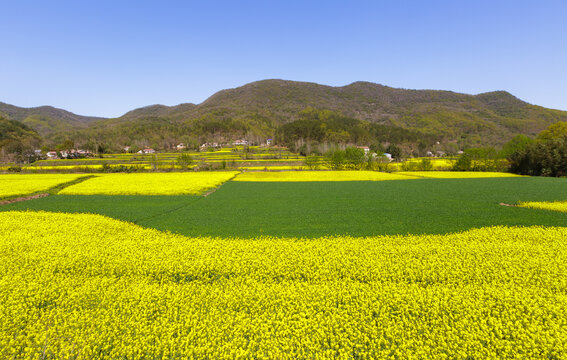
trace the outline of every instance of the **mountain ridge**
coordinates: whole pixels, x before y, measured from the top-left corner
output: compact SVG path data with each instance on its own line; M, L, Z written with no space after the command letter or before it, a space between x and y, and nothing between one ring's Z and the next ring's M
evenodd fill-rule
M358 81L342 86L331 86L314 83L275 79L254 81L238 87L218 91L199 104L187 103L170 106L157 104L135 109L115 118L85 117L54 108L31 108L44 110L41 115L30 116L30 112L19 112L29 116L20 121L35 129L50 142L57 142L68 137L80 144L86 142L97 143L106 142L114 144L114 149L135 143L143 146L168 147L177 142L189 142L224 141L244 137L257 142L274 136L280 127L304 118L306 110L329 111L340 116L361 121L362 132L370 126L384 126L422 134L428 139L437 138L441 142L461 142L460 146L501 145L515 135L522 134L533 136L551 124L560 121L567 121L567 112L530 104L503 90L492 91L473 95L444 90L426 90L402 89L364 81ZM58 122L52 119L56 111L62 111ZM6 104L0 103L0 114L5 112ZM367 136L360 138L367 142L373 140Z

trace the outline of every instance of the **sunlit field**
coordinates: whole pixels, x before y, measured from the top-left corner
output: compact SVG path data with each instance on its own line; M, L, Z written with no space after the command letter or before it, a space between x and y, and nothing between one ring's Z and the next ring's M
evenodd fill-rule
M534 201L530 202L520 202L517 206L522 207L534 209L547 210L563 212L567 212L567 201L542 202L537 202Z
M114 174L103 174L76 185L71 186L62 190L59 194L78 195L92 195L96 194L119 195L167 195L190 194L200 194L229 180L238 173L228 171L226 172L156 173L140 173L126 174L122 173Z
M85 175L71 174L28 174L24 175L18 174L0 174L0 198L5 197L9 197L19 195L26 195L36 192L45 191L51 188L64 183L76 180Z
M238 175L233 181L241 181L280 182L302 182L325 181L372 181L395 180L400 180L415 179L416 177L407 175L403 175L395 173L387 173L371 171L283 171L279 172L245 172Z
M487 172L445 171L409 171L405 172L399 172L395 174L408 176L421 177L427 178L448 179L456 178L460 179L477 178L491 178L514 177L519 177L522 175L511 174L513 173L495 172Z
M355 238L344 236L304 240L289 238L191 238L144 228L96 215L7 212L0 214L0 275L0 357L5 358L156 358L168 353L171 357L226 358L445 358L561 358L566 355L567 323L566 307L567 233L566 228L520 228L494 227L447 235Z

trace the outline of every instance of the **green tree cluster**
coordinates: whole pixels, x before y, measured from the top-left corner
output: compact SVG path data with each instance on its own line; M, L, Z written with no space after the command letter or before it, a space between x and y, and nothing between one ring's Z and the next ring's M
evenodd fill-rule
M476 148L466 149L457 159L453 167L453 171L502 171L506 169L506 164L494 147L484 147L482 148Z
M519 174L537 176L563 177L567 176L567 122L559 122L550 126L539 134L535 141L529 142L519 147L508 158L510 162L510 171Z

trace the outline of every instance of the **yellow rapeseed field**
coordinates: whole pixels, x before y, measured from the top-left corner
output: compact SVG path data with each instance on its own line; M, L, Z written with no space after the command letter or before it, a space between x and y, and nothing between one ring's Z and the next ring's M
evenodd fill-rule
M280 172L244 172L235 177L234 181L251 181L274 182L295 182L318 181L370 181L393 180L415 179L416 177L397 174L371 171L284 171Z
M200 194L209 189L216 187L235 176L239 172L231 171L224 172L199 172L165 173L134 173L128 174L124 173L108 174L101 175L76 185L71 186L62 190L59 194L80 195L107 194L108 195L157 195Z
M430 178L437 178L441 179L448 178L446 179L455 178L485 178L514 177L518 177L523 176L510 173L496 172L489 172L455 171L410 171L406 172L397 172L396 174L419 177Z
M452 159L442 158L413 158L402 162L390 163L389 166L393 168L395 172L396 171L402 171L403 166L415 167L419 166L422 160L425 159L429 160L433 170L442 170L451 169L454 165L456 160Z
M246 239L190 238L140 227L97 215L23 212L0 212L0 358L7 359L158 359L206 358L213 359L357 358L440 359L566 358L567 354L567 228L525 228L492 227L449 235L375 237L368 238L334 237L301 240L268 238Z
M567 212L567 201L557 201L553 202L521 202L517 205L520 207L523 207L535 209L551 210L554 211Z
M0 174L0 197L5 197L19 195L24 195L40 191L44 191L61 184L72 181L84 176L83 174Z

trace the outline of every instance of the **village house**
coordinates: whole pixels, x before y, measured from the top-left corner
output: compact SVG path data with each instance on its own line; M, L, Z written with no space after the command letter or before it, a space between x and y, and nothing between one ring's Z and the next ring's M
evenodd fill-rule
M219 144L215 142L213 143L205 143L200 146L201 151L202 150L206 150L208 148L218 148L219 146Z
M176 148L177 150L181 150L186 149L186 148L185 144L181 143L177 145Z
M369 153L370 149L368 146L357 146L357 148L362 149L364 152L366 156Z
M140 154L152 154L156 152L154 149L150 148L146 148L137 152Z
M249 144L250 143L246 140L244 139L240 139L233 142L234 147L235 146L245 146Z

